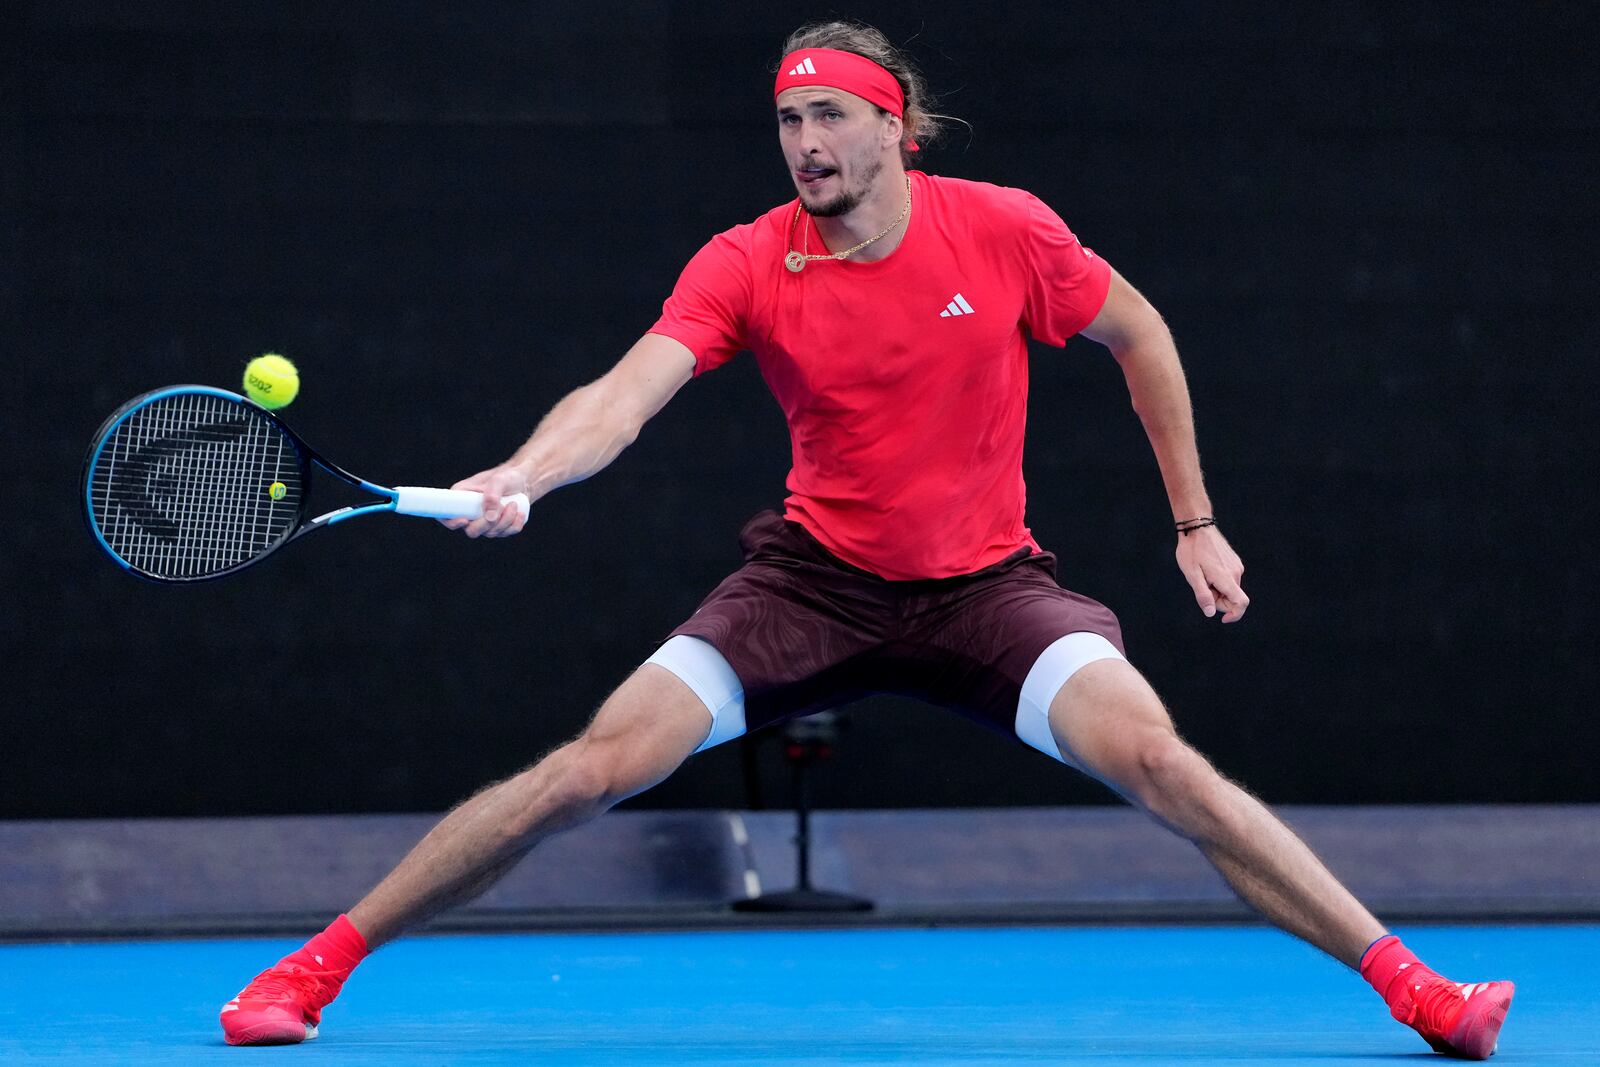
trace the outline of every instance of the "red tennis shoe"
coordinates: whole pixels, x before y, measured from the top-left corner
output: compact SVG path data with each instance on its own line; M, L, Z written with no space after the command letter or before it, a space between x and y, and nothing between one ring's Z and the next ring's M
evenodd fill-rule
M1404 993L1399 993L1390 1004L1394 1018L1416 1030L1437 1053L1468 1059L1486 1059L1495 1052L1499 1033L1514 995L1514 982L1504 981L1465 984L1453 982L1419 964L1406 969L1404 976Z
M275 1045L299 1043L317 1036L321 1010L337 996L350 970L314 969L303 966L290 956L256 976L240 993L222 1008L220 1018L226 1042L231 1045ZM311 957L320 966L321 957Z
M222 1008L220 1018L226 1041L232 1045L270 1045L298 1043L316 1037L322 1008L332 1001L356 966L370 953L365 939L345 914L339 916L321 933L259 975Z

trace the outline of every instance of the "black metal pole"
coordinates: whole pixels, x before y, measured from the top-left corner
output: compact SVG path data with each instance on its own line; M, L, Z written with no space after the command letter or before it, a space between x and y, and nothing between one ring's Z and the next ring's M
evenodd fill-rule
M785 745L784 756L791 766L792 796L797 818L794 841L796 848L797 872L795 888L730 902L734 910L744 912L766 912L817 913L873 910L873 903L867 899L812 887L810 867L810 804L808 768L817 760L830 757L837 730L834 721L827 713L820 713L814 721L800 720L786 725L783 736Z

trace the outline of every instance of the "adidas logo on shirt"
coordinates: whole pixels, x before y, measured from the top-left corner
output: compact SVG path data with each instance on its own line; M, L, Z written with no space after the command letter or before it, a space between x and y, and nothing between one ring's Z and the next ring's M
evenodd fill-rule
M944 310L939 313L939 317L957 317L976 313L975 311L962 295L958 292Z
M813 75L817 73L810 57L807 57L794 68L786 73L790 76L796 76L806 74L811 74Z

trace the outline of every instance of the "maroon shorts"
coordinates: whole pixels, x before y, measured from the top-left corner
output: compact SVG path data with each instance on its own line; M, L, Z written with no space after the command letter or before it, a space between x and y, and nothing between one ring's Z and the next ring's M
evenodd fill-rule
M743 684L747 730L839 705L872 693L903 693L949 708L1012 737L1022 684L1041 653L1058 638L1080 630L1100 634L1124 653L1119 623L1108 607L1056 584L1054 555L1025 548L983 570L952 578L892 582L837 559L801 526L770 510L754 516L739 533L745 564L715 588L690 618L671 633L705 639L721 653Z

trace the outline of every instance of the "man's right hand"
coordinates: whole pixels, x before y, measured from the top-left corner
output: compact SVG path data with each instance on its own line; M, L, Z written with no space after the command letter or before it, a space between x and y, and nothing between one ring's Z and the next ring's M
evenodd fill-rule
M528 493L527 476L520 467L507 464L481 472L452 485L451 489L479 491L484 497L482 516L476 519L455 518L438 520L447 528L464 531L469 537L503 537L517 534L524 528L525 520L518 507L502 505L503 498L518 493Z

